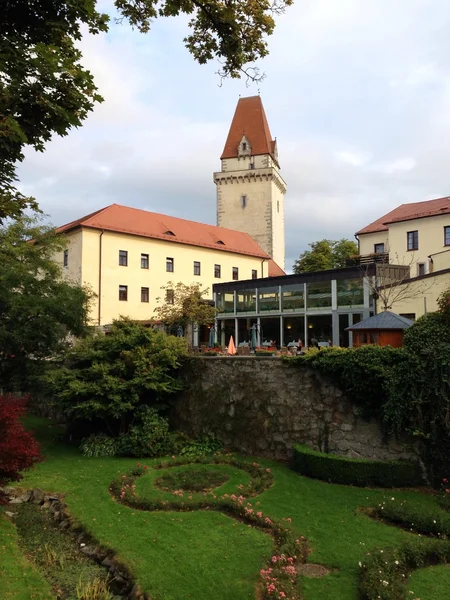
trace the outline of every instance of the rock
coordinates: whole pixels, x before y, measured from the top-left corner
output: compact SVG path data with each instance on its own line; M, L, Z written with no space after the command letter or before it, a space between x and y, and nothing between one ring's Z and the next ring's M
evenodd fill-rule
M29 502L39 505L44 502L45 495L43 491L37 488L38 489L33 489L30 496Z
M86 555L90 557L92 557L96 555L96 550L95 546L92 546L88 545L80 548L81 552Z
M64 530L70 528L70 521L68 520L64 520L60 522L59 527Z
M107 556L101 563L103 567L110 568L114 566L115 566L114 560L110 557Z
M10 518L11 518L15 517L15 513L9 511L5 511L5 515Z

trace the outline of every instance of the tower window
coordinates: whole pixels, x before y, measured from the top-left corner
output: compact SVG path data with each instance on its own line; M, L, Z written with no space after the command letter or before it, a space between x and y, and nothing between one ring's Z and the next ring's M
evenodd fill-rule
M246 195L242 195L241 198L241 204L242 208L245 208L247 205L247 197Z

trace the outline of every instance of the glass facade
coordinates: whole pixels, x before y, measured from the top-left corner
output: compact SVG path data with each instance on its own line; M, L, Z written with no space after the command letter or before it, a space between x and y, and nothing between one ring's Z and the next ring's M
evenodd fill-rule
M318 310L331 309L332 303L331 280L329 281L319 281L307 283L307 310Z
M261 288L258 294L259 308L259 312L263 313L266 312L280 312L279 295L279 287Z
M337 280L337 303L338 307L344 307L363 306L364 302L363 280L354 279Z
M305 307L305 284L295 284L297 285L283 286L281 292L282 304L282 311L304 311Z
M364 277L373 277L376 271L363 277L356 266L343 270L309 274L295 275L277 278L281 283L263 279L218 284L214 286L216 300L218 331L226 330L226 334L220 338L227 338L232 334L236 345L248 345L251 340L253 324L258 333L258 344L265 345L272 343L280 347L293 349L300 339L303 346L333 346L349 347L353 346L353 334L345 330L350 326L372 315L375 307L374 298L369 294L370 286L364 284Z
M245 313L256 312L256 289L250 289L248 290L236 291L237 297L236 309L237 313Z
M225 313L223 314L229 313L234 314L234 292L218 292L216 295L216 306L219 313Z

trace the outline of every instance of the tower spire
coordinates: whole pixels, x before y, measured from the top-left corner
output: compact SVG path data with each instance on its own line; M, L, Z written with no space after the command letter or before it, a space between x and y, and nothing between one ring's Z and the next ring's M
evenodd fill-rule
M214 174L214 180L217 186L217 221L218 225L250 234L266 253L270 255L280 267L284 269L285 244L284 231L284 195L286 191L286 185L279 173L277 142L272 137L262 102L260 95L239 99L221 157L222 170Z

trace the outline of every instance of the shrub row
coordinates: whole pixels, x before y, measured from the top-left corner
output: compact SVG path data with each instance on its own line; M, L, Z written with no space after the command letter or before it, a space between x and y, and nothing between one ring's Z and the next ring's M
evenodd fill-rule
M394 499L390 499L381 503L372 510L372 515L383 520L396 524L415 532L440 537L447 537L450 533L450 515L447 511L437 508L430 510L429 506L410 505L407 501L399 501Z
M412 487L419 486L424 484L418 463L403 461L380 461L364 459L355 459L316 451L304 445L296 445L294 449L293 462L293 469L303 475L323 480L328 482L346 485L384 487Z
M396 549L389 548L376 551L371 551L360 565L362 570L360 589L363 600L404 600L412 597L406 585L409 573L413 570L439 564L450 562L450 542L446 541L417 538L415 540L407 543Z

